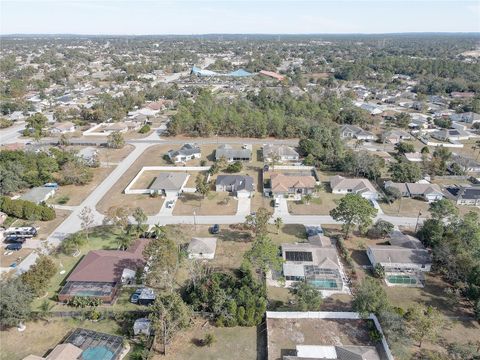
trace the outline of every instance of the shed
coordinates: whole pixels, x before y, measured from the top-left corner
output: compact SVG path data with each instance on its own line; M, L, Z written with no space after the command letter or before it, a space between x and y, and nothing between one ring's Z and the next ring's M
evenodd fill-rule
M148 336L152 334L151 321L147 318L140 318L134 321L133 330L135 336L137 336L141 334L147 335Z

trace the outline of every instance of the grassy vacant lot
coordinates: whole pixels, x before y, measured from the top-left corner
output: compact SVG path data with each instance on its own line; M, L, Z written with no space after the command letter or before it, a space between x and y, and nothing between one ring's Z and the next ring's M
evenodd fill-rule
M173 212L174 215L193 215L194 211L195 211L197 215L232 215L236 214L238 201L227 193L225 192L211 192L208 196L204 198L200 195L195 193L183 193L176 202Z
M218 328L210 325L202 319L196 319L192 327L178 334L169 348L166 356L158 354L153 359L178 360L182 359L199 360L210 360L257 359L257 352L262 350L257 345L257 327L251 327ZM210 347L204 346L198 346L207 333L213 334L216 340Z
M294 215L328 215L330 211L337 206L339 201L343 196L343 195L327 193L328 192L321 192L317 198L313 198L309 204L303 203L299 201L288 201L289 212Z
M60 186L53 197L48 200L49 203L54 204L59 204L59 199L67 197L68 201L63 205L75 206L80 205L95 188L110 174L114 167L100 167L98 168L93 168L93 178L91 182L85 185L80 186L76 185L70 185Z
M388 215L413 217L418 216L419 210L424 218L428 213L429 203L425 201L408 198L404 197L395 201L395 202L391 204L383 203L379 203L384 213Z
M52 319L48 322L41 320L27 323L25 332L18 332L16 328L0 332L2 350L0 353L0 360L19 360L30 354L42 356L48 351L58 345L67 334L72 330L79 327L112 334L119 334L120 330L118 324L111 320L103 320L96 322L70 319Z
M121 149L104 148L100 148L98 152L99 160L99 161L109 163L116 163L122 160L127 157L134 148L132 145L127 144Z

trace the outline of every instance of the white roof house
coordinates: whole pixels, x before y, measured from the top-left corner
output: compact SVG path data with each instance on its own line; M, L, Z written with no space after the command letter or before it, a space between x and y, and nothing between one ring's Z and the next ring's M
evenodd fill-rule
M333 194L345 194L352 193L361 195L364 199L374 200L378 198L378 193L374 187L369 180L361 178L345 178L339 175L330 178L330 184Z
M216 250L217 238L203 238L195 237L191 239L187 249L189 259L214 259L215 254Z
M56 134L62 134L71 133L75 131L75 125L71 122L61 122L55 124L50 128L50 132Z
M271 162L273 156L277 156L281 162L288 161L299 161L299 155L297 151L291 147L286 145L265 144L262 149L263 157L264 161Z

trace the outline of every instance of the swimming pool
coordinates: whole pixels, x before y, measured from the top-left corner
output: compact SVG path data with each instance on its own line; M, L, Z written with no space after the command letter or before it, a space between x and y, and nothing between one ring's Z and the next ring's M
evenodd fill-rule
M308 282L315 287L321 289L337 289L339 288L336 281L331 279L316 279L314 280L309 280Z
M84 360L109 360L113 359L114 353L110 351L108 347L104 346L94 346L96 347L91 347L87 349L82 353L81 358Z
M411 276L407 275L391 275L386 277L388 282L392 284L400 284L413 285L417 284L417 280L416 277Z

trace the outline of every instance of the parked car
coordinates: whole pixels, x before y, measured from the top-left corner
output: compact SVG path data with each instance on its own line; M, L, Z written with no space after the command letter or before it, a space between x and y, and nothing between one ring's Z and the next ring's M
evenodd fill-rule
M169 208L173 208L175 202L174 200L170 200L166 202L166 207Z
M217 224L213 225L213 226L209 228L210 233L213 234L218 234L220 230L220 228L218 224Z
M26 238L17 236L18 235L8 235L4 240L5 243L24 243L26 240Z
M142 291L141 287L140 289L136 289L136 291L131 295L130 302L135 304L138 303L138 300Z
M14 251L18 251L22 249L22 244L18 243L13 243L8 245L4 248L7 250Z

